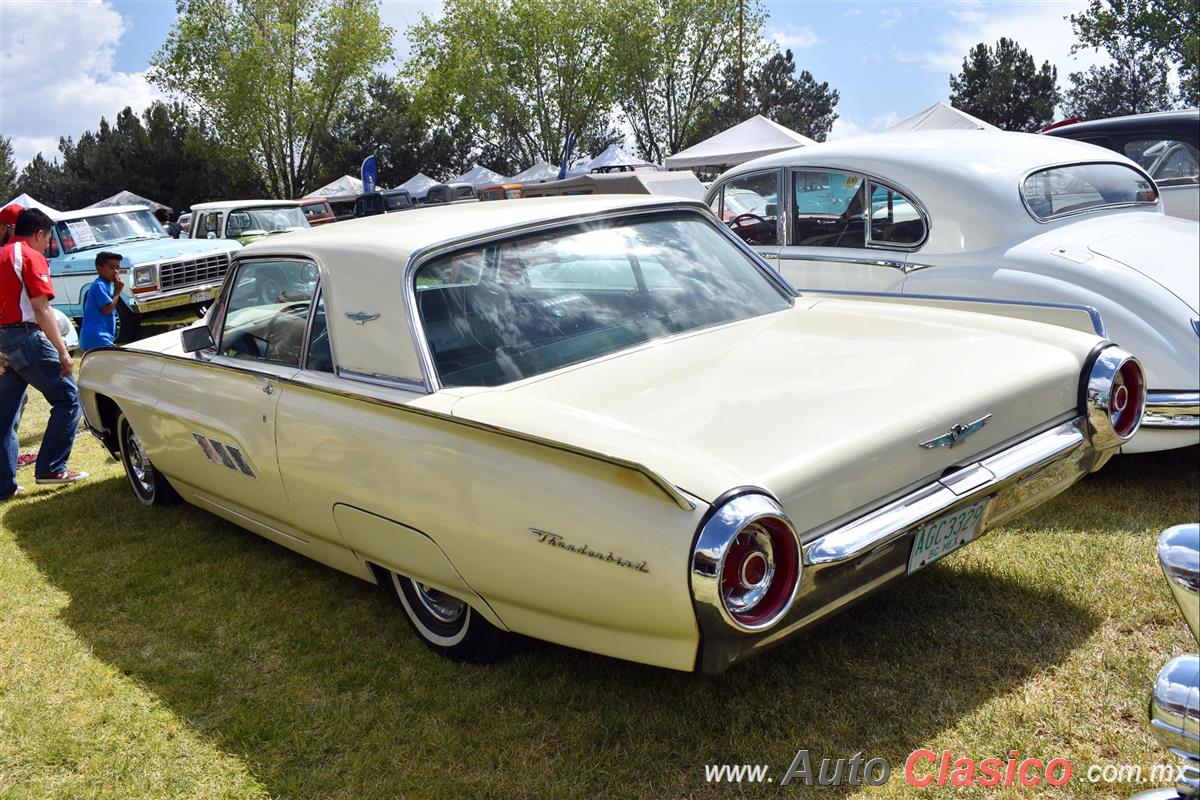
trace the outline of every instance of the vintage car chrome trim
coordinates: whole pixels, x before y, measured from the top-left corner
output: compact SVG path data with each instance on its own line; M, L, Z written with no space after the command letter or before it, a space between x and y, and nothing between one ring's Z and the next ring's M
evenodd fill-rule
M1072 421L1027 440L991 457L925 486L894 502L813 541L805 548L805 565L834 564L857 558L904 535L917 525L954 507L969 504L1003 488L1027 472L1068 453L1084 444L1085 438L1077 421ZM963 493L955 492L962 485L954 480L961 472L978 468L986 470L992 477L977 481L970 491Z
M703 627L723 623L738 631L753 632L767 630L785 616L791 608L803 578L803 561L799 563L794 584L788 597L777 612L768 619L753 625L748 625L734 618L720 599L720 582L725 557L736 534L750 523L768 517L782 521L796 538L794 526L779 503L759 489L757 492L739 494L725 502L715 502L701 527L692 551L690 577L693 601ZM798 553L800 546L798 536L795 541Z
M797 292L749 246L715 218L708 207L698 202L674 200L658 204L613 210L603 213L589 213L533 224L512 225L486 231L470 237L446 240L416 250L411 253L403 271L403 290L408 324L429 391L433 392L442 388L417 305L415 281L417 271L428 261L459 250L480 247L518 235L523 236L552 230L576 227L583 222L654 216L664 214L685 212L694 214L698 220L708 224L738 246L756 268L786 297L794 300Z
M1200 759L1200 655L1189 654L1175 657L1168 662L1159 673L1152 693L1150 707L1151 731L1158 742L1177 756L1191 760Z
M794 248L811 248L810 246L800 245L788 245L780 250L779 258L794 261L830 262L855 264L867 266L875 266L888 267L907 272L907 262L876 257L866 257L836 254L824 255L809 252L801 253L789 252Z
M1109 346L1099 351L1084 384L1086 412L1094 444L1103 450L1117 447L1133 438L1140 428L1142 415L1139 415L1138 422L1128 436L1121 436L1114 428L1110 412L1111 389L1118 372L1126 363L1133 362L1142 373L1143 385L1141 396L1134 399L1141 405L1143 416L1145 412L1146 394L1144 386L1144 371L1137 359L1119 347Z
M790 612L770 630L754 634L741 632L711 621L718 610L701 614L704 604L696 603L702 637L696 668L712 673L720 673L738 660L769 648L907 574L911 539L919 527L935 517L986 500L979 535L1071 486L1111 453L1097 449L1086 435L1086 418L1082 415L1030 437L906 495L810 542L804 549L804 576Z
M1018 182L1017 190L1023 205L1030 217L1040 224L1048 224L1072 217L1104 210L1126 208L1161 208L1162 202L1161 191L1154 180L1146 172L1136 165L1108 160L1097 160L1095 161L1083 161L1057 162L1036 167L1023 172ZM1036 214L1029 205L1023 190L1026 180L1036 173L1057 168L1073 166L1101 165L1109 164L1133 169L1143 175L1150 183L1155 192L1155 202L1151 204L1137 201L1101 205L1061 213L1044 218Z
M110 351L127 355L134 354L140 357L155 357L210 368L226 369L269 379L284 386L293 386L415 414L519 440L622 467L640 473L681 509L690 512L697 508L693 499L660 474L646 465L619 457L518 431L489 424L345 389L335 388L311 379L312 374L295 368L287 368L294 373L288 378L240 364L231 364L228 359L216 360L197 358L194 354L185 356L152 351L133 351L113 345L89 351L84 358L98 352ZM394 381L377 384L389 389L400 389Z
M1152 391L1147 394L1145 414L1141 425L1146 428L1200 428L1200 392L1158 392Z
M1096 308L1087 305L1046 301L1008 300L967 296L902 293L856 290L808 289L811 293L825 295L840 295L885 298L891 300L901 300L908 299L955 302L967 302L985 304L1067 309L1082 311L1088 315L1097 336L1107 338L1106 330L1100 314ZM913 269L922 268L913 264Z
M1168 528L1161 533L1157 545L1158 559L1171 592L1198 644L1200 644L1200 523L1192 523Z
M423 394L427 394L430 389L421 381L397 377L364 373L335 367L335 374L339 377L372 385Z

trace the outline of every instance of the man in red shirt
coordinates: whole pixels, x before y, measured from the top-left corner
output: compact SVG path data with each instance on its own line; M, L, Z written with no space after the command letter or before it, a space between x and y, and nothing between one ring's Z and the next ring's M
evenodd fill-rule
M35 467L35 479L37 484L66 484L85 479L88 473L71 470L67 466L80 416L79 395L73 378L74 365L49 304L54 296L48 263L43 254L51 239L52 220L38 209L25 209L17 218L13 239L0 250L0 355L4 355L5 367L0 378L0 501L7 500L20 490L15 481L18 444L15 425L28 385L32 385L42 393L52 408Z

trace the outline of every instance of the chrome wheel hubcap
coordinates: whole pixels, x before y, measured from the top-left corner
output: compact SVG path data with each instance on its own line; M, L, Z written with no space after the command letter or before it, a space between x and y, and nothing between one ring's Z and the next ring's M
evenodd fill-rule
M440 622L448 624L458 621L464 614L467 605L461 601L433 588L414 581L417 597L424 608Z
M135 433L130 429L127 435L127 441L129 445L128 462L131 477L145 495L153 492L151 476L151 464Z

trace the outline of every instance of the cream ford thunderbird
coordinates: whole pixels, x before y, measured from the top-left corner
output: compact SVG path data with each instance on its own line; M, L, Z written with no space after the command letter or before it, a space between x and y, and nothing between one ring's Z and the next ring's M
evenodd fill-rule
M241 249L204 324L84 356L79 376L87 422L124 466L135 494L146 505L185 500L300 553L393 591L411 627L434 651L469 661L493 660L520 634L594 652L674 669L719 672L946 555L1095 470L1137 430L1146 396L1138 361L1097 335L1088 309L1061 306L798 295L698 202L641 197L597 196L430 208L272 237Z

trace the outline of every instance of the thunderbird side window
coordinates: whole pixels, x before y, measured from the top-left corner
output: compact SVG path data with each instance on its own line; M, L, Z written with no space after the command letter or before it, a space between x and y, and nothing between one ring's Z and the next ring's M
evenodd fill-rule
M869 245L904 248L915 247L924 241L926 234L926 225L924 219L912 201L889 187L872 182L869 183L871 200L869 212L870 216Z
M334 367L324 303L323 293L318 295L318 299L314 311L305 360L305 369L330 373L334 373Z
M862 176L823 170L797 170L792 174L794 199L790 244L799 246L863 248L866 242L866 213L864 197L866 182Z
M719 212L714 208L720 219L736 234L750 245L771 246L779 244L778 233L779 171L773 171L743 176L727 181L714 203L719 202Z
M229 296L225 310L220 339L219 352L228 357L299 367L313 295L317 287L318 274L316 266L310 262L289 260L255 260L243 262L228 287Z

